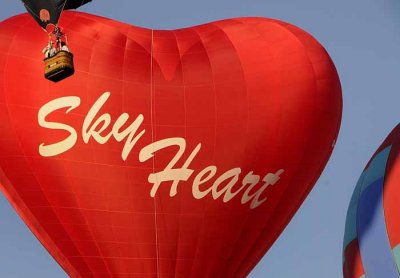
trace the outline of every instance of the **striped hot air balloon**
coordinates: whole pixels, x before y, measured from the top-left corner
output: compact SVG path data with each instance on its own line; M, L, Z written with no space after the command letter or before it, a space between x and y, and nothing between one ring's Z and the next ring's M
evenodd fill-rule
M355 189L348 208L344 240L343 262L343 270L344 278L389 278L400 277L400 208L400 125L398 125L385 140L368 163L360 177Z

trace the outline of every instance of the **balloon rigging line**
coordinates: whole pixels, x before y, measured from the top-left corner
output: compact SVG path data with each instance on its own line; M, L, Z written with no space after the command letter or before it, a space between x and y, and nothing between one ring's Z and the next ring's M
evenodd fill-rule
M60 12L60 16L57 21L56 26L57 26L59 22L61 17L66 5L67 1L68 0L65 0ZM84 0L82 0L81 4L82 6L83 1Z
M151 126L151 130L152 142L154 142L155 141L154 136L154 123L153 106L154 102L153 95L154 88L153 71L153 55L154 31L152 28L151 32L151 36L150 57L150 104ZM153 200L154 208L154 219L155 231L156 255L157 277L159 278L160 273L159 260L158 239L158 232L157 225L158 227L157 218L157 205L156 200L157 196L154 196ZM153 173L155 173L155 158L153 157L152 163L153 169ZM153 153L155 152L154 145L153 146ZM157 175L156 174L156 179L158 179Z

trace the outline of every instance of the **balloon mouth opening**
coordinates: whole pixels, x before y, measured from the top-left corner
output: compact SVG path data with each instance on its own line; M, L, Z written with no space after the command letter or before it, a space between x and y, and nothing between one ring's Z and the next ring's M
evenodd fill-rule
M50 33L54 33L57 27L57 26L51 23L49 24L47 24L45 28L46 32Z

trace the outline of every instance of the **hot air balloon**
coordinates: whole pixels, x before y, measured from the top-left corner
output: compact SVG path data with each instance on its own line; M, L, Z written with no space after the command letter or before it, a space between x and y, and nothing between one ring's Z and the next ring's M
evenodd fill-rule
M342 103L340 82L334 65L324 48L309 34L295 26L276 20L261 18L235 18L177 30L151 30L88 14L66 11L60 22L68 33L69 41L75 46L76 70L73 76L59 83L51 83L37 76L41 69L35 50L40 46L41 31L33 27L27 14L0 22L0 188L38 239L71 277L245 277L269 249L289 222L314 185L330 156L340 127ZM16 79L20 64L27 64L27 69ZM32 50L17 56L19 46ZM28 29L25 33L19 32L21 26Z
M62 12L69 9L75 9L91 1L92 0L22 0L26 9L41 27L49 33L49 38L47 46L43 50L45 57L44 61L45 67L45 78L54 82L60 81L74 74L73 54L69 51L66 34L62 33L60 28L58 25Z
M398 125L384 141L369 161L359 179L351 199L347 214L343 252L343 270L345 278L399 277L400 263L400 219L398 215L398 205L400 201L400 125Z

